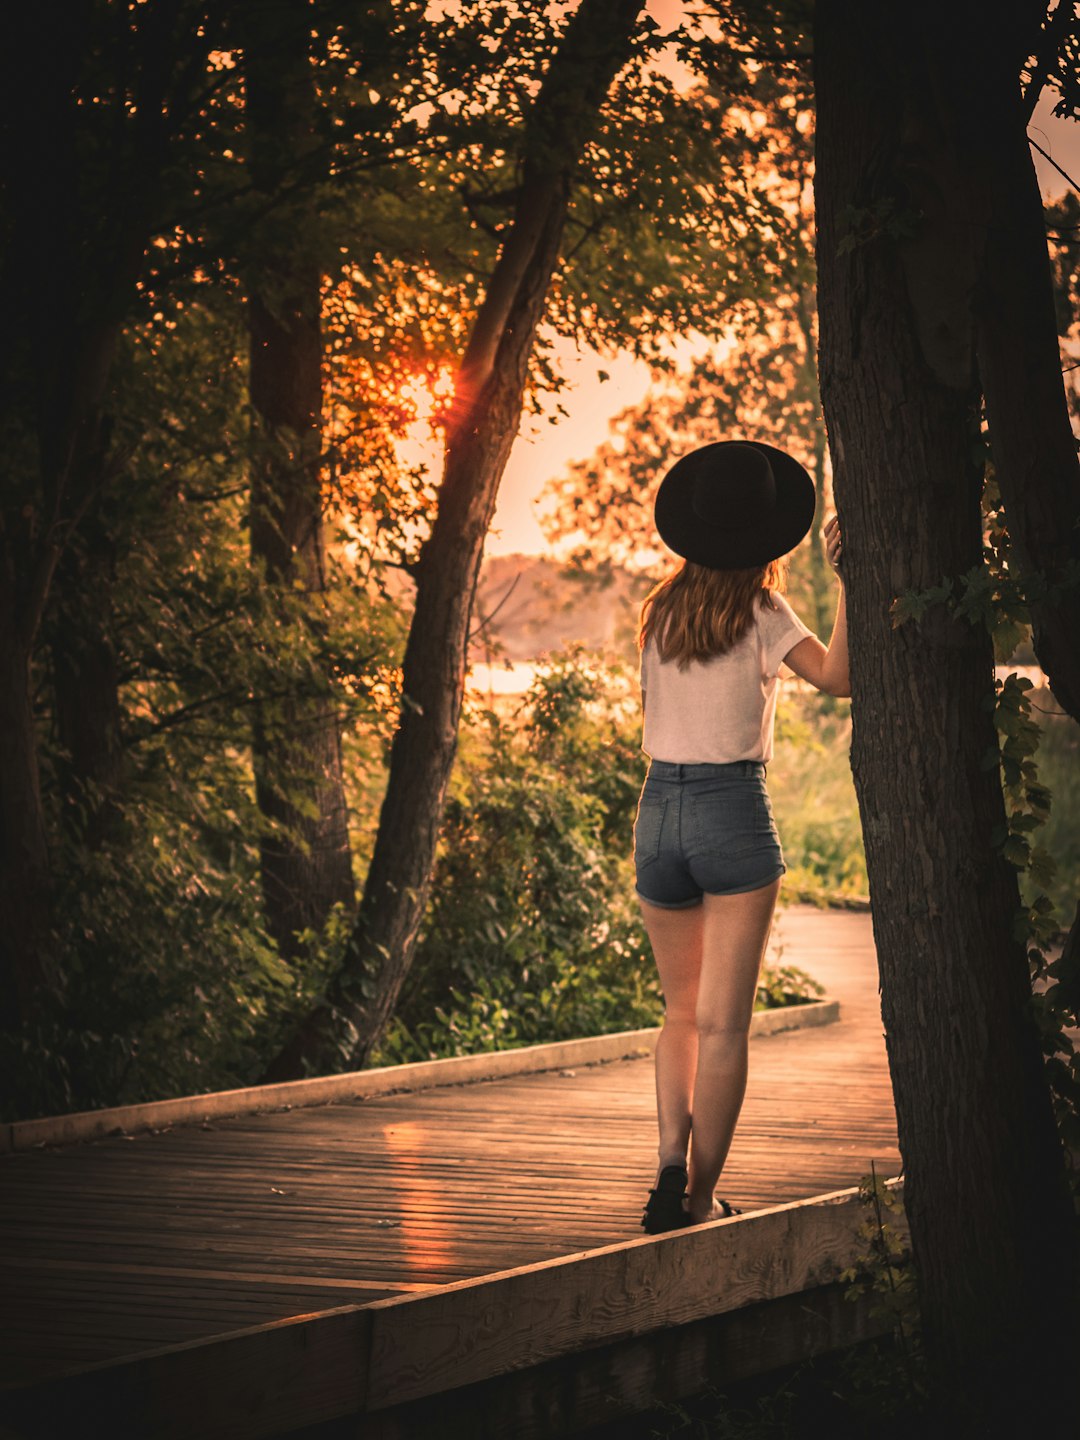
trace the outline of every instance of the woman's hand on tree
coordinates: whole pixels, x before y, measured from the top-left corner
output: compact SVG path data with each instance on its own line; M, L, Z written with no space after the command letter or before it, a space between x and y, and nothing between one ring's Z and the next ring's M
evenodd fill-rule
M839 525L838 517L834 514L826 523L824 527L824 534L828 563L839 576L842 554L842 538Z

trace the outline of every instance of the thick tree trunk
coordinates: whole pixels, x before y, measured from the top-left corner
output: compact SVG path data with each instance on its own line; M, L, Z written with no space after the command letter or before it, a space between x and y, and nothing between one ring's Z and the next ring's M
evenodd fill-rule
M63 776L66 819L70 833L96 848L109 833L119 813L117 804L124 767L118 667L114 647L98 624L68 622L52 646L54 689L58 733L67 757Z
M954 29L947 53L969 55L963 67L944 66L938 44L927 54L927 66L955 143L937 159L955 208L978 222L975 231L978 279L973 299L978 363L997 482L1004 502L1011 546L1011 563L1022 583L1032 621L1032 644L1058 703L1080 724L1080 462L1064 384L1043 205L1026 128L1038 92L1024 95L1019 84L1019 67L1036 48L1037 30L1045 12L1043 0L987 9L975 0L964 0L950 19ZM1046 65L1070 24L1070 3L1059 4L1042 39ZM1075 954L1080 935L1074 918L1068 951Z
M61 968L52 936L47 858L30 690L30 667L59 558L71 535L99 498L94 487L103 475L102 406L120 328L142 266L175 114L185 114L191 92L203 82L205 45L212 44L205 19L181 13L179 0L141 7L131 53L113 44L112 22L93 4L65 5L46 0L6 15L5 44L0 53L0 174L6 202L5 246L0 261L0 311L9 325L0 362L0 403L10 455L0 528L0 822L0 988L7 1021L50 1006L61 985ZM93 70L89 83L118 98L114 121L119 143L110 151L99 127L87 127L82 83ZM48 53L48 65L28 65L27 57ZM109 79L100 68L101 62L122 67ZM127 114L133 78L139 103Z
M1018 79L1042 5L987 8L967 1L958 20L971 45L959 79L954 69L939 77L942 94L950 98L958 151L958 201L979 217L984 244L975 306L979 372L985 396L990 440L1014 556L1028 597L1036 653L1059 703L1080 723L1080 464L1063 382L1043 207L1026 132L1026 113Z
M93 270L78 204L80 177L75 86L86 52L89 11L60 14L60 6L32 6L13 17L0 76L0 165L8 219L0 268L0 311L7 322L0 388L3 429L9 448L0 535L0 987L3 1026L14 1028L55 1008L64 981L52 927L49 863L33 711L31 665L60 554L86 503L86 458L100 453L99 408L119 328L118 318L88 294L87 265L110 299L126 275L129 249L119 245L105 277ZM26 54L50 54L47 67L26 66Z
M530 354L559 254L572 175L610 83L628 58L641 0L581 0L552 61L527 126L522 179L514 220L471 334L459 377L436 519L418 566L416 603L403 668L404 698L374 850L347 965L332 985L326 1003L310 1015L270 1069L269 1079L363 1064L387 1026L408 970L427 899L448 782L454 760L467 657L467 639L482 552L502 475L519 425Z
M314 216L290 210L272 216L264 235L257 237L249 274L250 395L257 428L252 459L251 552L269 582L294 596L298 584L314 603L325 589L322 478L322 358L320 270L302 245L311 245ZM322 929L334 904L352 905L354 896L338 715L328 696L297 696L261 711L255 727L254 756L257 802L269 827L260 844L263 897L268 929L284 955L295 955L297 932ZM254 182L269 195L296 182L314 147L314 74L309 55L309 6L302 0L261 0L245 10L246 56L246 111Z
M83 531L64 551L54 583L54 618L48 628L52 665L56 726L66 758L61 773L66 828L70 835L96 849L115 830L120 817L119 799L126 767L118 660L111 636L114 547L106 525L99 517L91 517ZM99 493L104 487L104 477L99 474L94 487Z
M816 27L818 257L822 386L845 549L852 650L853 767L865 838L885 1022L926 1344L938 1396L959 1400L955 1423L965 1433L1034 1433L1039 1427L1030 1407L1052 1394L1065 1366L1076 1272L1075 1221L1030 1006L1030 983L1024 947L1012 935L1019 904L1017 877L999 850L1004 814L991 713L993 658L987 634L935 607L919 624L892 625L889 608L896 596L962 573L981 563L980 474L972 462L978 411L971 312L974 272L965 219L954 215L923 161L941 141L942 121L919 67L920 23L854 0L818 0Z
M0 606L0 858L0 1026L11 1032L50 1008L60 996L62 980L49 925L49 863L39 782L37 744L32 705L28 648L16 625L10 591L5 585Z

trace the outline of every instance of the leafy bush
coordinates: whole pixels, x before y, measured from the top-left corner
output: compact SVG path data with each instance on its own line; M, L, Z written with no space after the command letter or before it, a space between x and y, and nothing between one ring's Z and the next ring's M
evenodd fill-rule
M663 1009L653 963L634 900L629 838L644 765L629 728L604 701L604 680L576 655L543 671L517 713L482 712L472 717L445 816L431 903L413 967L376 1064L482 1051L657 1024Z
M3 1068L18 1078L14 1093L4 1097L11 1114L18 1116L131 1103L255 1083L293 1018L312 1004L323 973L324 949L339 949L344 916L332 915L325 937L309 936L308 957L290 966L282 960L264 928L258 850L261 821L251 793L249 757L242 748L206 753L194 735L176 736L144 752L112 836L93 847L71 836L56 848L56 921L66 963L66 1014L79 1020L25 1039L19 1069Z
M755 1009L779 1008L811 1002L824 995L826 988L799 967L775 965L763 967L755 997Z

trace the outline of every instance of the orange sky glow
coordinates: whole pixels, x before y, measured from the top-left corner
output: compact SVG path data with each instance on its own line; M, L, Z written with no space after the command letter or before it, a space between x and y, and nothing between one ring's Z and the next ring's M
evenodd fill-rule
M559 395L547 398L541 415L524 418L501 485L498 503L486 548L488 556L512 553L555 554L539 523L540 494L549 480L565 472L572 462L589 458L606 439L610 421L622 410L643 400L652 378L648 365L625 352L614 356L576 347L569 340L556 345L555 352L568 385ZM1048 94L1038 103L1028 133L1073 178L1080 181L1080 124L1052 116L1056 94ZM441 447L424 421L430 407L418 402L418 420L407 441L408 458L436 467L441 463ZM650 0L646 8L664 33L676 30L687 10L683 0ZM1069 182L1037 152L1032 152L1044 197L1054 200L1066 191ZM683 365L715 343L715 337L700 336L675 339L671 348L673 357ZM692 83L693 77L668 56L662 65L676 82Z

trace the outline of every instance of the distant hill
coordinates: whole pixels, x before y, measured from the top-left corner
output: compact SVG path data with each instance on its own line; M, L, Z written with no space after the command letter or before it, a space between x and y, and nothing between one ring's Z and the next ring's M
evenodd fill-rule
M650 584L620 570L608 579L565 569L552 559L533 555L512 554L488 557L483 563L473 623L472 662L501 658L517 661L535 660L545 653L574 643L629 658L635 655L634 639L639 605Z

